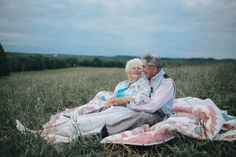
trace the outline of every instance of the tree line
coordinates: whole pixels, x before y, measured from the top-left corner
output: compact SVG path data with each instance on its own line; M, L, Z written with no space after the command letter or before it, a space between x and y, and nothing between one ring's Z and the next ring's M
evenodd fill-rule
M10 73L9 66L8 65L8 61L3 47L0 42L0 78L3 76L11 74Z
M58 57L53 56L33 55L22 56L20 55L10 55L6 58L8 59L8 64L10 71L14 72L21 71L35 70L54 69L72 67L86 66L87 67L124 67L125 65L125 61L105 61L95 57L96 58L90 59L80 60L79 58L56 56Z
M123 68L128 60L135 57L129 56L125 56L105 57L93 56L87 57L67 55L53 55L33 54L11 53L5 53L5 52L0 42L0 77L6 75L10 74L11 72L28 71L33 70L56 69L60 68L77 67L85 66L86 67L121 67ZM218 62L235 62L235 60L223 60L219 61L212 58L205 59L201 58L196 58L188 59L180 58L178 59L162 58L162 63L163 67L167 66L169 67L173 67L187 65L206 64Z
M62 68L75 67L83 66L90 67L124 67L127 60L128 59L120 59L116 60L116 58L110 59L109 60L105 59L101 59L98 57L88 57L85 59L81 59L79 56L75 57L68 56L62 55L51 55L33 54L11 53L5 53L3 47L0 42L0 76L8 75L11 72L27 71L34 70L56 69Z

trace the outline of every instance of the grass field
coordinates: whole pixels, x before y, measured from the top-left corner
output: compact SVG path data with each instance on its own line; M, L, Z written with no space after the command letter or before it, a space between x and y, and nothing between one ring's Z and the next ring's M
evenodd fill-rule
M15 119L18 119L30 128L36 129L40 129L43 124L48 121L51 115L68 108L77 106L87 103L99 90L107 90L112 91L117 83L127 78L124 69L114 68L67 68L69 69L51 70L13 73L11 76L0 79L0 152L1 156L89 156L234 156L236 153L236 142L210 141L199 141L185 136L179 135L175 139L160 145L144 147L124 145L116 145L110 144L104 145L99 143L100 139L92 141L87 141L82 138L68 144L50 144L43 140L32 135L21 135L15 128ZM229 114L236 115L236 61L229 63L217 63L193 65L184 65L177 67L165 68L166 72L175 80L177 88L177 97L181 97L192 96L202 98L211 98L217 105L220 109L227 110Z

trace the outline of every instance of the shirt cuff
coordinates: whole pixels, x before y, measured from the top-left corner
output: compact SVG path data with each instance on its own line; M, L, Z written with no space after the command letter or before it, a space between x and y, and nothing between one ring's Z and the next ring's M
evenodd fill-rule
M127 106L127 108L132 109L134 105L135 107L136 105L137 104L130 102L132 103L128 103Z

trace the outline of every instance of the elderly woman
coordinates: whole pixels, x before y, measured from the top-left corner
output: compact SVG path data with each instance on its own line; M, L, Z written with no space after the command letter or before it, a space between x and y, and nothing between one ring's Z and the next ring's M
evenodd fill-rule
M112 124L126 118L132 116L133 111L125 107L119 106L115 106L121 103L128 103L132 102L138 105L142 103L147 103L149 100L150 91L150 87L147 78L141 77L143 64L141 60L137 58L128 61L125 68L128 78L128 80L118 83L114 91L115 92L110 92L102 91L97 94L93 100L86 104L72 109L68 109L62 112L56 114L51 117L50 121L45 124L42 131L36 131L25 128L17 119L17 129L23 132L27 132L40 133L40 136L49 141L54 143L59 142L69 142L81 135L86 136L92 135L100 133L103 127L107 124Z

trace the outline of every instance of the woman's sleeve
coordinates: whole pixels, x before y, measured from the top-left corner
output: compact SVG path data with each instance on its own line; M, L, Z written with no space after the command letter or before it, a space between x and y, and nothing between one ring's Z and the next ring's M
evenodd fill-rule
M141 78L140 82L136 85L138 86L137 88L138 90L136 94L131 97L133 98L136 105L142 104L144 103L148 103L150 100L150 98L149 98L151 90L150 87L148 80L146 79Z

